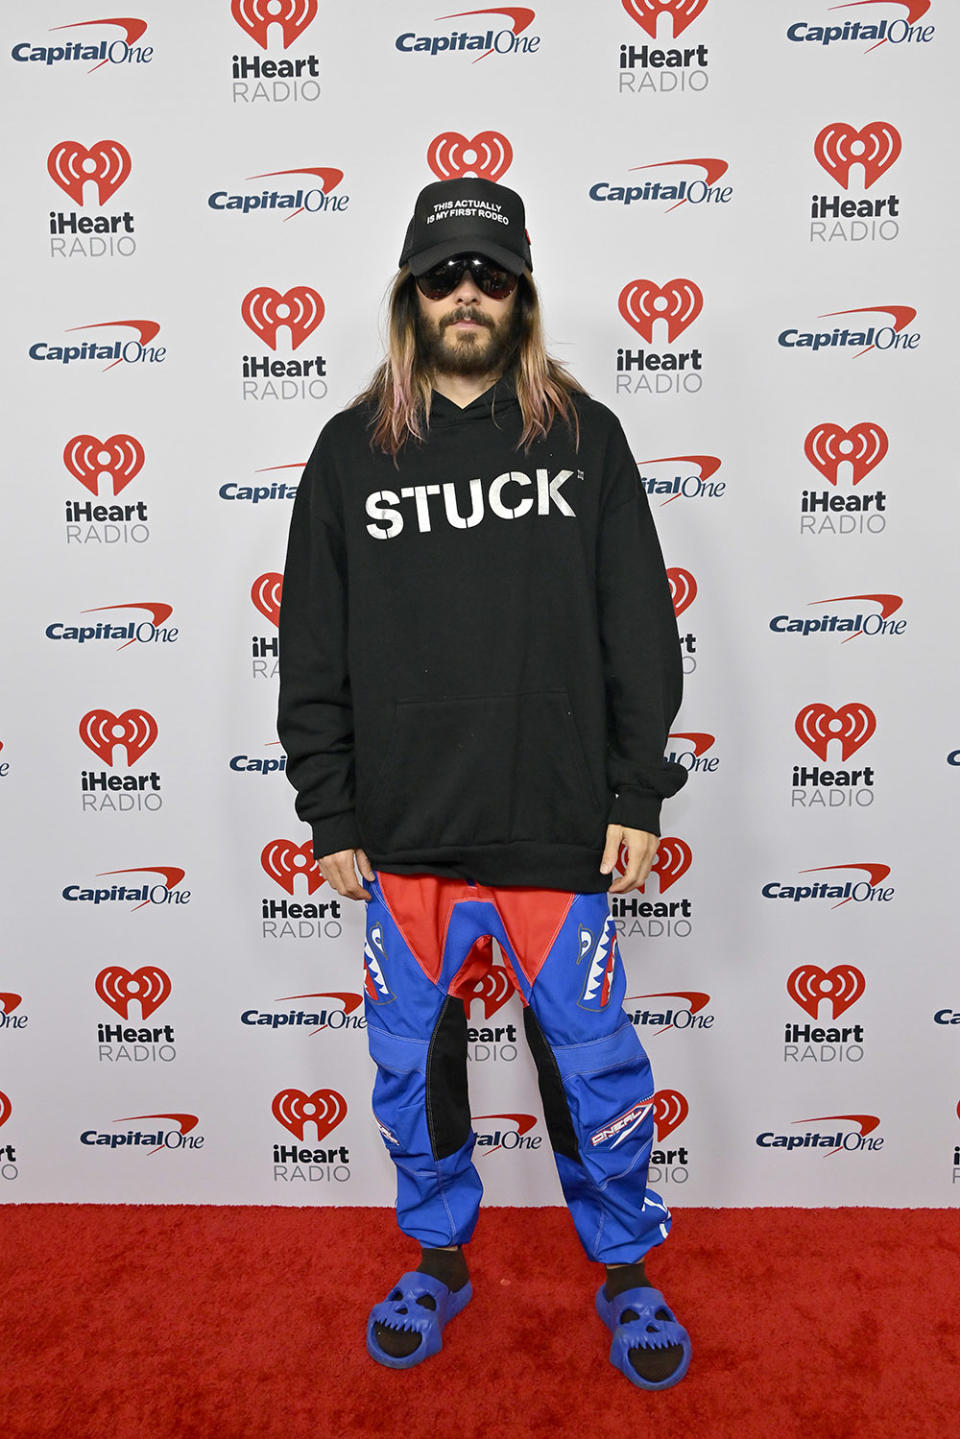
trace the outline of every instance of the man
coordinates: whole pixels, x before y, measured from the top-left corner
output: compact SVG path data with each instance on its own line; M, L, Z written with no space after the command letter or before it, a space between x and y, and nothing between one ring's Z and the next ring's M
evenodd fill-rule
M643 883L656 853L660 805L687 777L662 754L682 690L679 643L662 557L634 462L617 419L545 353L522 201L513 190L481 179L429 184L416 200L391 297L389 354L365 394L325 425L304 473L292 516L281 609L279 730L300 817L312 825L314 855L326 880L343 896L366 900L365 990L376 1121L398 1173L398 1223L421 1247L421 1260L370 1313L366 1347L385 1366L407 1368L438 1352L443 1327L472 1297L463 1247L475 1228L480 1196L467 1098L465 1009L491 963L494 936L521 1001L562 1188L586 1254L607 1266L595 1306L613 1333L611 1360L639 1388L664 1388L684 1377L690 1340L644 1272L643 1256L669 1233L670 1213L645 1183L653 1132L653 1084L646 1055L621 1005L626 985L607 896ZM610 882L622 849L625 872Z

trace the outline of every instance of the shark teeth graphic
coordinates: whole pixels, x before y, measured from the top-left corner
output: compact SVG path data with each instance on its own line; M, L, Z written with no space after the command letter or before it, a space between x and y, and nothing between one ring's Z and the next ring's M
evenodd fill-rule
M603 932L591 959L581 1001L584 1006L594 1008L604 1007L609 999L616 954L615 945L616 927L611 917L606 923Z
M374 1000L387 1000L393 998L392 994L381 970L380 963L369 942L365 940L364 949L364 961L367 978L367 991Z

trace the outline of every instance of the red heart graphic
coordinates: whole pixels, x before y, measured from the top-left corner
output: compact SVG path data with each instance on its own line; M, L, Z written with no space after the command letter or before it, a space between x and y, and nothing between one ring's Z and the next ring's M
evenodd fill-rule
M832 1006L832 1017L836 1019L859 999L865 990L865 980L861 971L851 965L839 965L826 972L814 964L799 966L787 979L787 990L792 999L816 1021L818 1017L819 1005L822 998L829 998Z
M143 966L132 973L121 966L114 966L103 969L97 976L95 986L98 996L123 1018L127 1020L130 1001L136 1000L140 1003L141 1016L144 1021L169 998L172 988L169 976L156 966Z
M657 38L657 21L660 14L665 13L671 16L673 38L677 37L695 20L705 7L709 0L622 0L623 8L655 42Z
M53 147L48 155L47 168L51 177L77 205L84 206L84 184L90 180L96 184L99 204L103 205L129 176L131 169L131 158L125 147L115 140L100 140L88 150L76 141L63 141Z
M678 618L696 597L698 590L696 580L690 572L680 568L670 568L666 571L675 613Z
M665 836L660 839L651 871L658 874L661 895L675 883L690 867L692 860L692 852L690 846L680 838L672 836ZM645 892L645 884L638 886L641 892Z
M855 702L846 704L836 711L820 702L807 705L797 715L795 725L797 735L823 762L827 760L829 743L838 738L841 742L841 757L844 762L871 738L876 729L875 713L862 703Z
M843 122L834 122L826 126L817 136L814 143L814 155L822 167L844 188L848 188L851 166L859 162L863 168L865 188L869 188L896 160L901 152L902 144L899 132L887 122L875 121L858 130Z
M154 742L158 733L158 726L152 715L141 709L129 709L118 716L105 709L90 711L82 717L79 726L79 734L84 743L108 765L112 767L115 745L121 745L125 752L128 766L134 764Z
M261 865L265 872L289 894L293 896L295 878L299 873L307 877L308 894L312 894L326 881L313 855L312 842L308 840L299 846L289 839L280 838L268 843L261 852Z
M874 422L860 422L846 431L836 424L824 422L810 430L804 441L804 452L809 461L818 469L831 484L837 484L839 465L846 460L851 464L853 485L858 483L887 455L888 439L886 432Z
M317 1141L321 1142L346 1117L347 1105L342 1095L333 1089L317 1090L308 1095L302 1090L290 1088L277 1093L272 1102L272 1111L276 1119L302 1142L306 1124L313 1122L316 1126Z
M681 1124L688 1115L689 1107L687 1100L679 1091L666 1089L657 1091L653 1097L655 1126L658 1141L662 1141Z
M12 1105L7 1095L0 1091L0 1127L9 1119L12 1110Z
M513 158L512 146L505 135L491 131L477 133L472 140L457 132L445 132L435 137L428 146L427 161L432 171L441 179L461 178L471 175L496 181L508 170Z
M273 23L280 24L284 50L315 20L318 8L318 0L232 0L231 9L234 19L264 50L268 48L268 27Z
M648 343L652 343L653 323L658 319L666 320L668 343L672 343L693 321L702 312L703 296L698 286L688 279L679 278L670 281L660 288L651 280L639 279L629 282L620 293L618 304L621 315Z
M99 494L98 484L101 479L112 479L113 495L119 494L139 473L145 458L144 449L138 440L128 434L116 434L103 441L89 434L79 434L68 440L63 453L63 460L70 473L95 496Z
M289 327L292 349L297 349L322 320L325 312L323 299L316 290L306 286L295 286L283 294L270 287L256 287L244 297L241 308L242 317L249 329L274 351L277 347L277 333L280 326Z
M278 625L281 605L283 574L275 572L266 572L254 581L251 591L251 600L260 613L274 625Z

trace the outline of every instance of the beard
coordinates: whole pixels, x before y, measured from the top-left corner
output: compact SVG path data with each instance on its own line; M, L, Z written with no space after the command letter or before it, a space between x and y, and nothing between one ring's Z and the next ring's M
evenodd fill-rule
M490 317L467 306L458 307L436 322L431 322L419 311L416 316L416 332L418 352L424 365L434 373L474 378L504 371L517 350L520 336L520 319L519 306L515 304L510 313L498 323ZM477 329L466 332L448 333L450 326L463 319L475 320Z

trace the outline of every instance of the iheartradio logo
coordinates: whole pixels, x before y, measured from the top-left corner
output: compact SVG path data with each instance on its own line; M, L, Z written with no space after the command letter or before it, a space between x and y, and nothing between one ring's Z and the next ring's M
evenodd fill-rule
M274 625L278 627L282 594L283 574L276 572L266 572L255 580L251 589L251 599L256 609Z
M238 24L263 50L267 50L270 26L280 26L283 49L288 48L315 19L318 11L318 0L232 0L231 13Z
M827 971L813 964L799 966L789 976L786 983L787 993L812 1019L817 1020L821 1001L828 1000L831 1006L832 1018L836 1019L860 999L865 990L865 980L861 971L851 965L838 965Z
M674 39L681 35L706 7L708 0L622 0L623 9L645 32L652 40L656 41L658 20L661 15L669 16L672 36Z
M678 618L692 603L696 597L698 590L696 580L690 572L680 568L668 568L666 572L675 614Z
M315 1124L317 1141L321 1143L327 1135L343 1121L347 1113L347 1103L340 1093L332 1089L319 1089L310 1094L298 1089L288 1088L277 1093L272 1102L272 1112L275 1118L300 1141L304 1141L306 1124Z
M895 163L901 151L901 138L899 132L887 122L874 121L858 131L844 121L828 124L817 136L814 143L814 155L821 167L844 188L849 188L851 166L858 164L862 167L865 189L870 187Z
M489 1021L510 999L514 991L514 986L510 975L503 966L493 965L477 980L467 985L459 992L469 1014L474 1001L482 1001L484 1019Z
M277 839L268 843L261 852L260 860L263 871L292 897L295 891L295 881L298 875L304 876L307 882L308 894L313 894L325 881L319 866L314 858L311 839L299 846L289 839Z
M0 1090L0 1127L9 1119L12 1112L12 1105L8 1096Z
M134 1000L139 1002L142 1020L146 1021L168 998L172 989L171 982L166 972L154 966L143 966L132 973L122 966L112 966L104 969L97 975L95 983L96 992L102 1000L125 1020L129 1018L129 1004Z
M862 421L846 430L831 422L823 422L809 431L804 442L804 454L811 464L833 485L837 484L840 464L846 462L851 465L852 482L855 486L882 461L888 450L888 438L886 433L876 422Z
M289 331L292 349L296 350L322 321L325 311L324 302L318 292L307 286L295 286L283 294L270 287L258 287L247 293L242 302L241 313L246 326L272 350L276 351L278 332L281 326Z
M796 715L795 728L798 736L822 761L827 762L829 744L833 739L841 742L841 757L844 762L867 742L877 729L875 713L863 703L850 702L835 710L819 701L806 706Z
M654 323L659 319L666 322L668 344L673 343L699 315L703 307L703 294L692 280L680 278L668 281L661 287L646 279L638 279L628 282L620 292L618 306L621 315L648 343L652 343Z
M134 765L157 739L158 727L152 715L142 709L128 709L118 716L107 710L91 710L82 717L79 726L79 736L89 749L111 768L114 763L114 752L117 744L124 750L127 766Z
M688 1102L683 1094L675 1090L665 1089L656 1091L653 1097L654 1121L657 1139L660 1143L682 1124L689 1112Z
M655 859L649 873L658 875L660 894L664 893L686 873L692 862L692 852L690 847L684 840L674 836L666 836L660 839ZM621 847L619 867L623 873L626 869L625 856L625 847ZM645 883L637 887L645 893Z
M69 472L95 496L99 495L100 484L112 484L112 492L115 497L136 477L143 465L145 458L144 448L139 441L129 434L115 434L102 441L89 434L79 434L68 440L63 452L63 461Z
M506 136L497 132L483 131L470 139L457 132L443 132L431 141L427 151L427 162L434 174L442 180L472 176L497 181L507 172L513 160L512 146Z
M47 160L47 170L53 180L76 204L82 207L84 203L84 187L89 182L95 183L97 191L97 203L102 206L127 179L131 171L131 158L126 148L116 140L100 140L89 149L75 141L61 141L50 150Z

